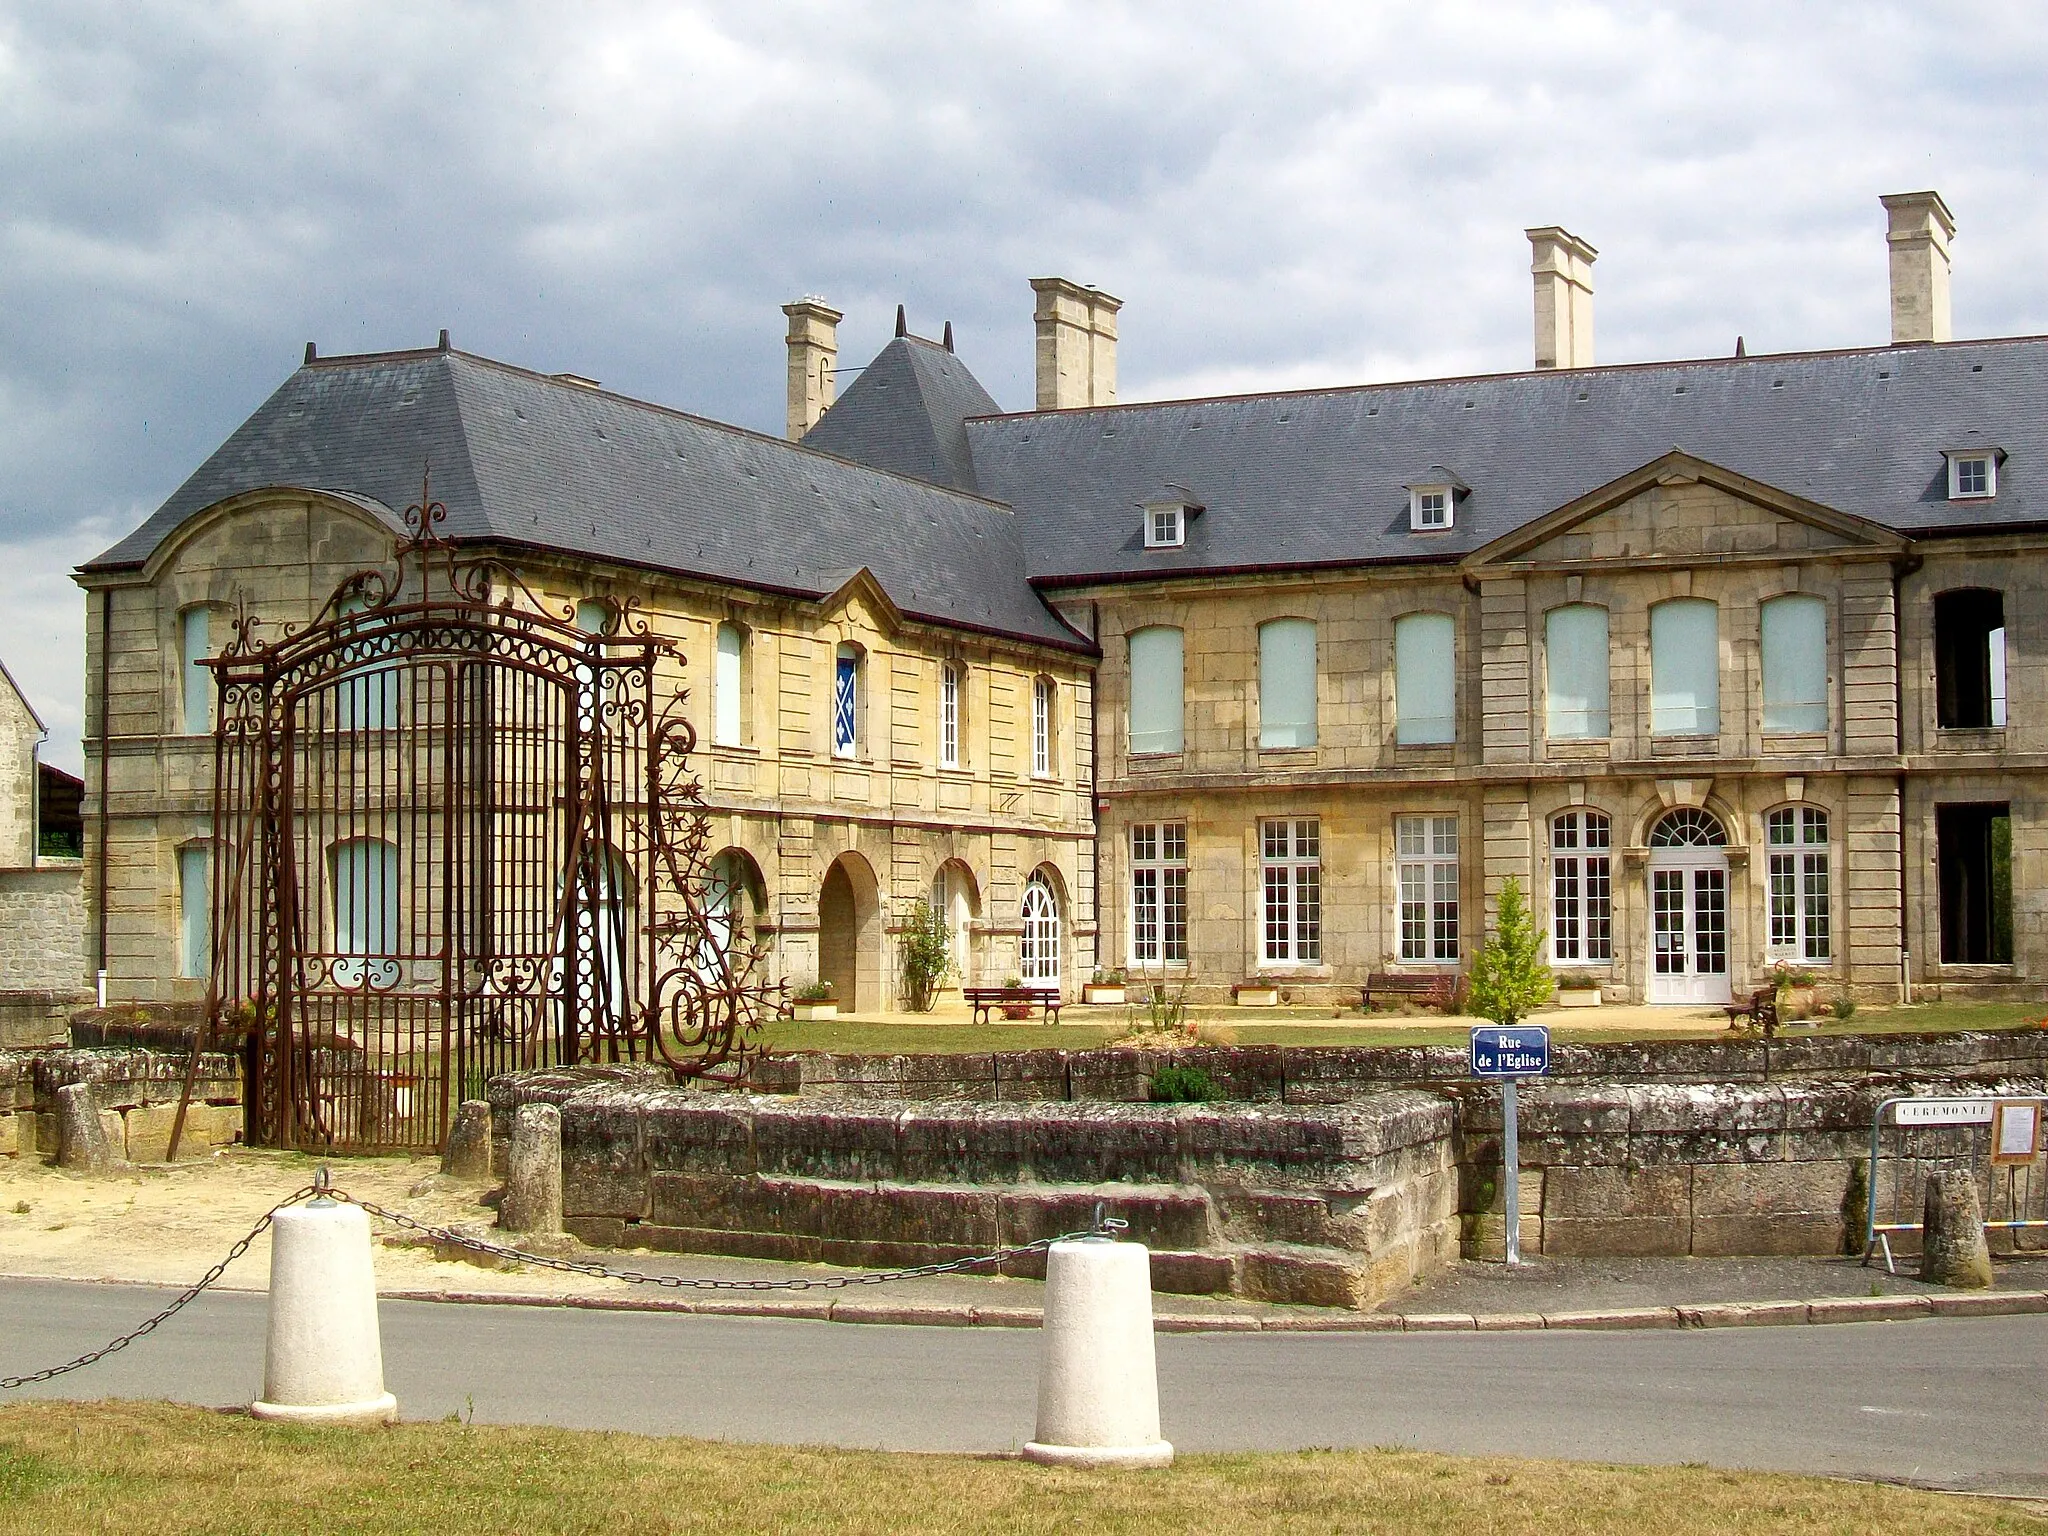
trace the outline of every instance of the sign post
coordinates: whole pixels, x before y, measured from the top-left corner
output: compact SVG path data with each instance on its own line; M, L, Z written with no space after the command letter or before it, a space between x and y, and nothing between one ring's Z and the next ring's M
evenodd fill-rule
M1491 1025L1471 1029L1471 1071L1476 1078L1501 1080L1503 1123L1503 1192L1506 1265L1512 1267L1520 1264L1519 1160L1517 1082L1520 1077L1544 1075L1548 1066L1549 1039L1547 1027L1526 1025L1509 1028Z

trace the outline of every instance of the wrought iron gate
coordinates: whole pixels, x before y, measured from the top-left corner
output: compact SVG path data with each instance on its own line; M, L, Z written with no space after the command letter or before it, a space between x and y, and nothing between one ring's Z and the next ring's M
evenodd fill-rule
M675 648L630 610L592 603L555 611L498 561L464 561L434 530L446 511L423 491L392 570L360 571L343 582L309 626L277 635L245 614L215 668L218 691L214 804L215 940L206 1034L242 1042L249 1140L268 1145L359 1151L440 1146L456 1105L500 1071L591 1061L660 1059L685 1076L735 1068L773 990L756 979L762 957L731 912L706 909L708 822L688 760L695 738L683 716Z

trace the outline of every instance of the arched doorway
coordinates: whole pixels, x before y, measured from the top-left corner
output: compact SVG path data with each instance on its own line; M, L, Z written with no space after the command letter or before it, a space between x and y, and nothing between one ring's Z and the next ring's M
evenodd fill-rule
M1678 807L1659 819L1649 836L1649 906L1652 928L1647 997L1652 1005L1709 1005L1729 1001L1729 881L1725 831L1714 815L1695 807Z
M975 879L968 868L958 860L948 860L933 876L930 898L931 907L944 919L949 942L949 951L958 985L965 986L975 985L976 969L972 940L972 924L980 905Z
M1027 881L1021 905L1022 929L1019 946L1019 974L1026 986L1059 986L1061 977L1061 920L1058 900L1050 882L1042 872L1035 872Z
M859 854L842 854L827 871L819 899L819 979L833 985L835 999L843 1012L884 1007L881 920L877 881L869 865Z

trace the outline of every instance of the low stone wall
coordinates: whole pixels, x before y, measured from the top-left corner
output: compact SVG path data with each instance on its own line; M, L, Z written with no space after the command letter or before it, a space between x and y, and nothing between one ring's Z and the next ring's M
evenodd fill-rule
M2041 1096L2048 1086L2036 1075L1959 1082L1944 1078L1808 1081L1773 1084L1572 1083L1528 1082L1519 1091L1520 1234L1524 1252L1569 1256L1708 1256L1861 1253L1870 1131L1875 1112L1884 1098L1909 1093L1975 1093ZM1458 1089L1462 1248L1466 1257L1498 1258L1503 1246L1499 1093L1467 1084ZM1878 1175L1880 1192L1907 1191L1914 1221L1927 1172L1959 1151L1954 1131L1886 1131ZM2022 1215L2048 1219L2048 1181L2038 1171L2022 1193L2032 1192ZM1980 1195L1991 1207L1990 1170L1979 1160ZM2039 1232L2020 1246L2048 1248ZM1996 1245L2010 1252L2012 1240L2001 1233Z
M1468 1049L1463 1045L1374 1047L1204 1046L1161 1052L1117 1048L891 1056L808 1053L759 1059L750 1064L749 1085L760 1091L820 1098L1141 1102L1152 1073L1170 1062L1202 1067L1234 1102L1337 1103L1398 1088L1459 1085L1470 1081ZM1733 1040L1555 1044L1549 1080L1767 1082L1793 1078L1938 1074L1964 1081L2048 1074L2048 1029L1788 1038L1770 1042Z
M517 1102L550 1101L562 1108L564 1224L590 1243L857 1265L911 1265L981 1253L1087 1227L1099 1201L1154 1250L1154 1285L1169 1292L1227 1292L1278 1301L1365 1308L1448 1263L1457 1248L1454 1106L1433 1095L1395 1092L1334 1106L901 1103L854 1101L812 1105L780 1098L643 1086L630 1080L635 1069L575 1069L494 1079L490 1092L500 1136ZM1042 1259L1012 1260L1011 1273L1042 1273Z
M76 993L88 984L82 862L69 859L53 866L0 870L0 991Z
M71 1050L0 1051L0 1155L54 1156L58 1149L57 1089L75 1082L91 1082L117 1152L131 1162L163 1162L187 1063L186 1055L144 1050ZM244 1126L238 1063L230 1056L210 1053L202 1057L180 1156L240 1140Z
M70 1041L69 1024L71 1016L81 1005L92 1001L92 992L80 988L0 991L0 1049L31 1049L64 1044Z

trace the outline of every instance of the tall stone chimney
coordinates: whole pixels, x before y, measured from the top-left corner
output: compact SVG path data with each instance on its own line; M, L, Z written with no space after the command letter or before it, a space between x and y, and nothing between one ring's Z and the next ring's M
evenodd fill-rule
M1894 344L1951 340L1949 244L1955 232L1954 218L1941 196L1932 190L1883 196L1880 201L1887 212L1890 279L1891 339Z
M813 295L781 307L788 318L787 438L792 441L800 440L833 404L836 392L837 324L844 316Z
M1062 278L1040 278L1029 280L1036 297L1034 317L1036 326L1036 409L1044 410L1115 404L1116 395L1116 319L1122 300Z
M1593 366L1594 358L1591 269L1598 252L1584 241L1555 225L1525 230L1532 249L1532 272L1534 280L1534 367L1538 369L1573 369Z

